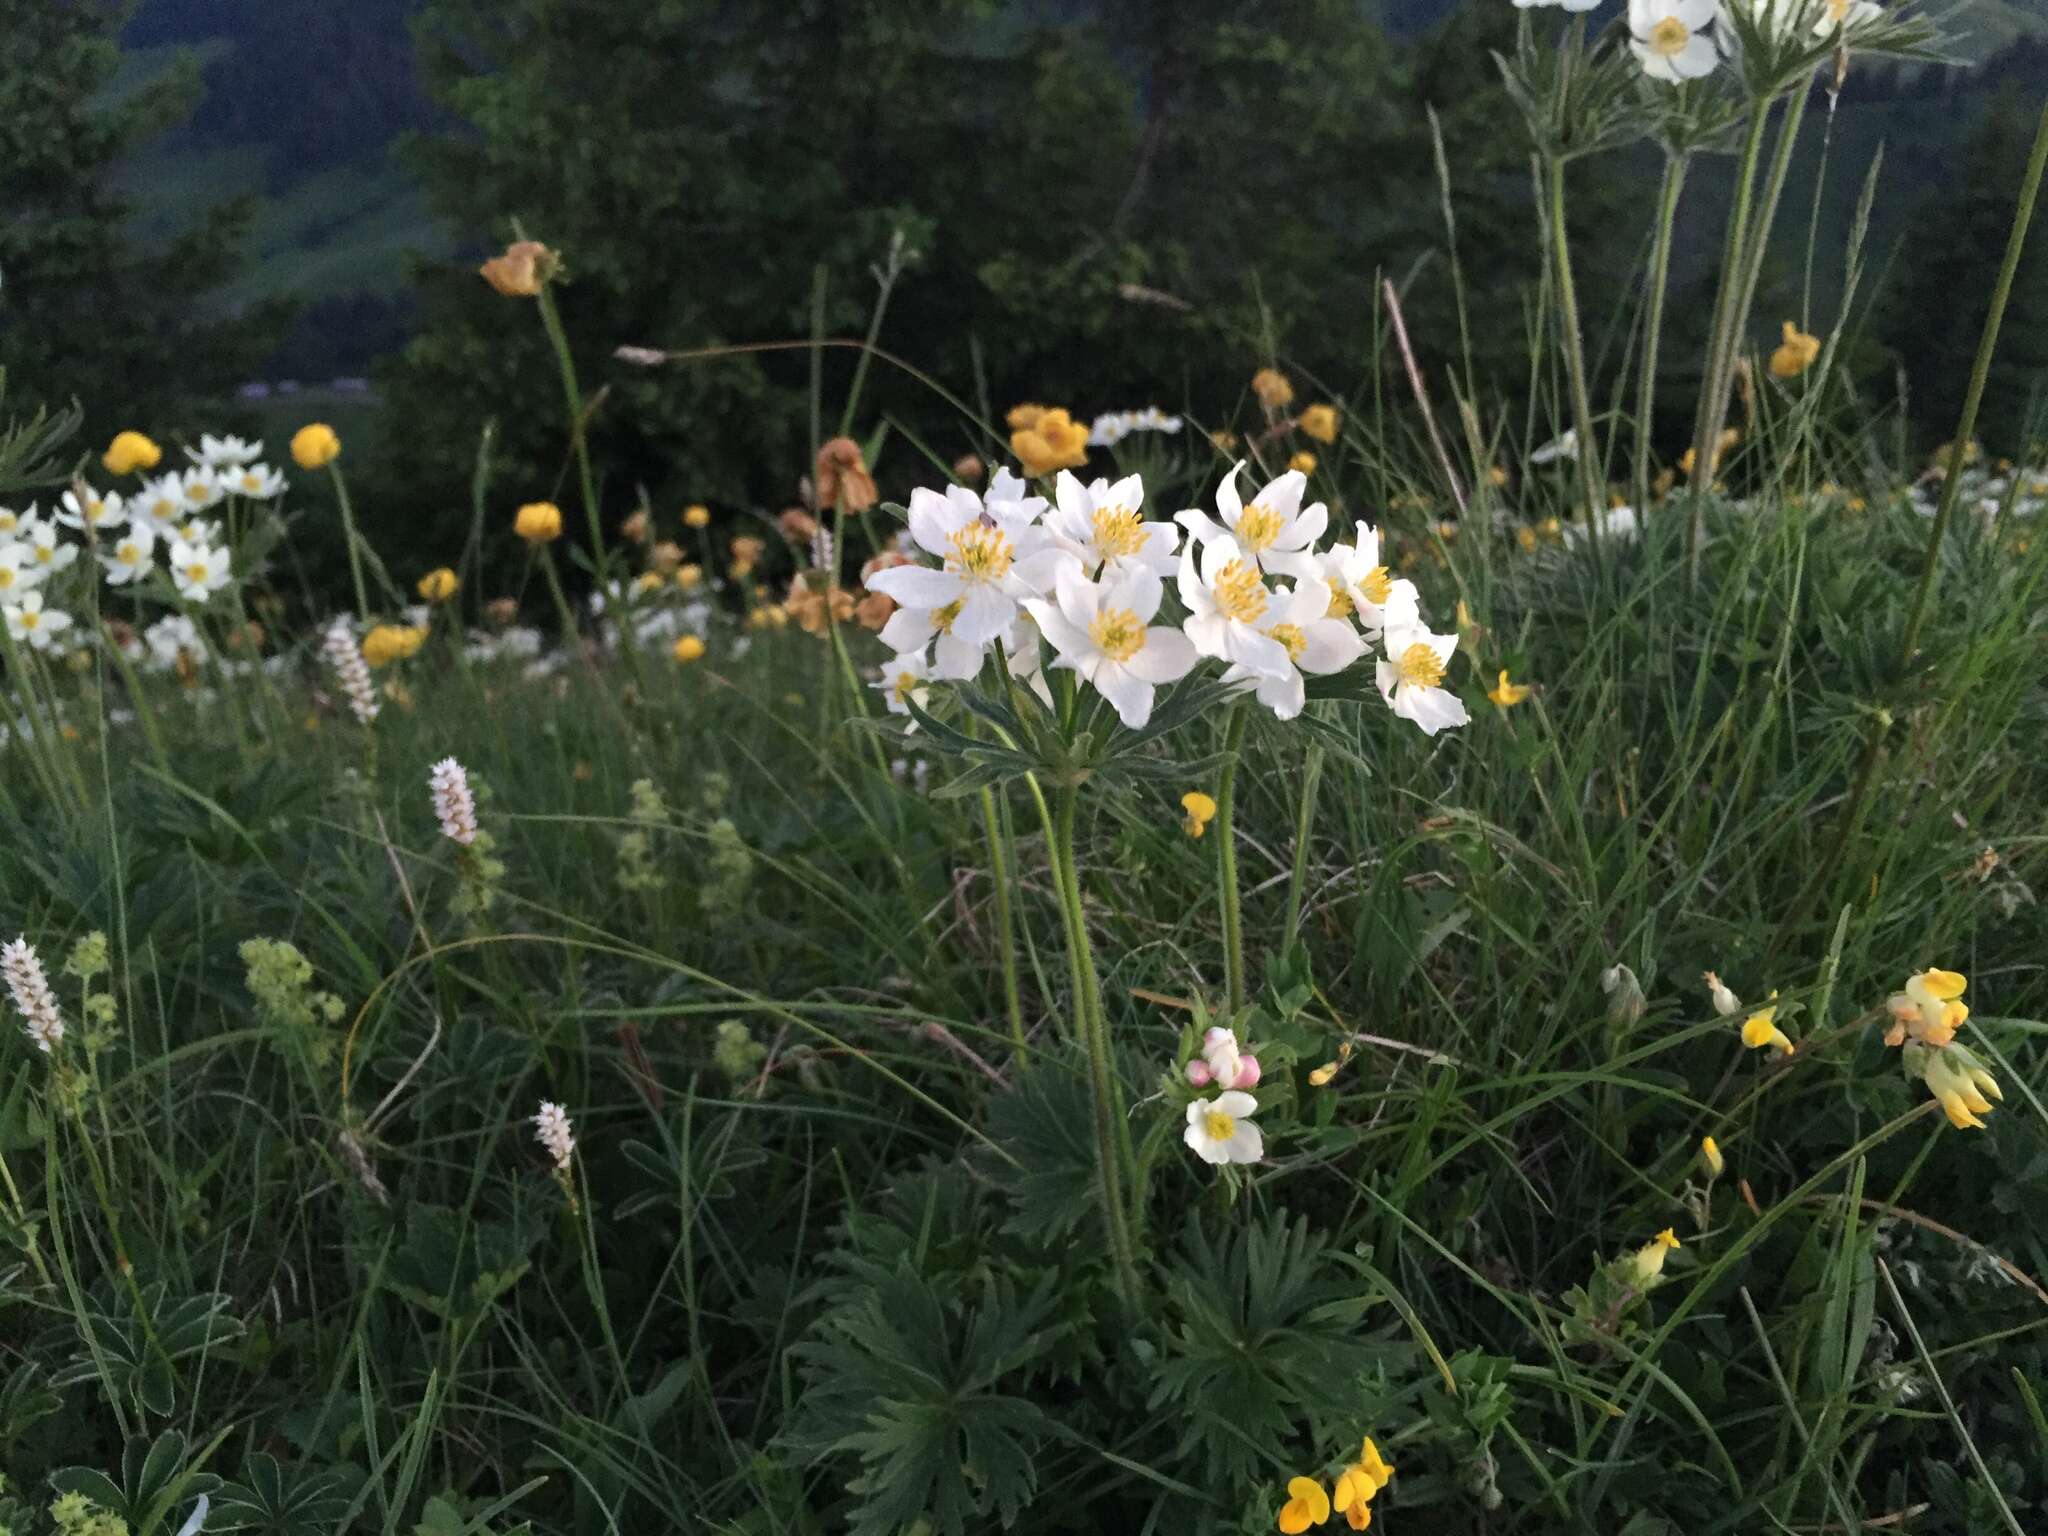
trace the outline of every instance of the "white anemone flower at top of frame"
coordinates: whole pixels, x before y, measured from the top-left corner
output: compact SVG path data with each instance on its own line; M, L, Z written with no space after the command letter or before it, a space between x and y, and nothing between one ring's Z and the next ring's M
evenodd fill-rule
M1265 633L1274 594L1265 585L1259 567L1227 534L1202 542L1191 540L1182 550L1176 585L1187 615L1183 628L1197 652L1264 675L1284 676L1293 669L1284 646Z
M1675 84L1709 75L1719 63L1720 52L1710 28L1719 12L1719 0L1629 0L1628 12L1632 50L1648 77Z
M214 549L203 544L195 545L179 539L173 542L169 554L170 570L178 595L188 601L203 603L228 584L230 573L230 554L226 548Z
M929 658L920 651L895 655L882 666L880 680L872 686L883 694L885 705L891 714L908 715L913 704L920 710L926 709L930 691L927 685L933 675Z
M1088 576L1108 576L1142 567L1162 577L1172 573L1181 530L1173 523L1141 520L1144 491L1141 477L1134 473L1112 484L1102 477L1085 486L1069 471L1062 469L1055 481L1056 504L1043 523L1058 547L1073 555Z
M125 585L152 570L157 536L152 525L144 521L138 521L111 534L100 546L103 552L98 557L110 585Z
M1346 620L1331 616L1331 588L1320 579L1309 579L1274 594L1264 633L1281 645L1288 661L1284 674L1261 673L1236 665L1224 673L1225 683L1251 687L1257 699L1283 721L1299 717L1305 703L1305 674L1326 675L1344 670L1364 656L1365 642Z
M883 592L903 606L937 610L960 605L950 627L960 640L978 650L1004 634L1015 620L1021 600L1045 592L1066 557L1035 522L1037 511L1026 501L985 503L970 490L955 484L941 494L922 488L912 493L909 511L910 530L919 547L941 559L939 567L906 565L878 572L868 580L870 590Z
M80 531L108 532L120 526L126 519L123 499L118 493L110 492L103 494L86 487L82 502L76 492L67 490L62 497L62 510L55 514L56 522Z
M1337 544L1320 556L1320 575L1331 587L1331 618L1353 617L1370 638L1377 638L1388 628L1410 628L1420 624L1419 595L1413 581L1392 576L1382 559L1379 534L1372 526L1358 524L1351 544Z
M1376 663L1376 684L1393 713L1416 724L1428 735L1468 723L1469 717L1461 699L1441 686L1458 641L1455 634L1439 635L1420 625L1403 630L1389 630L1384 639L1386 658Z
M1211 1099L1196 1099L1187 1106L1184 1142L1201 1160L1216 1165L1256 1163L1264 1155L1262 1131L1250 1118L1258 1108L1257 1100L1248 1093L1230 1089Z
M1262 488L1249 504L1243 503L1236 481L1245 464L1240 459L1218 485L1215 498L1222 525L1195 508L1177 513L1175 520L1187 528L1195 541L1206 544L1228 535L1266 574L1313 577L1316 567L1313 546L1327 528L1327 509L1321 502L1304 509L1300 505L1308 483L1304 473L1290 469Z
M1815 21L1814 32L1816 36L1828 36L1839 30L1845 33L1851 33L1881 19L1883 15L1883 7L1874 0L1822 0L1821 10Z
M1071 565L1061 571L1056 584L1056 601L1030 600L1024 605L1057 653L1055 666L1077 672L1109 701L1126 727L1141 730L1150 720L1157 687L1184 678L1199 660L1194 644L1178 628L1150 624L1162 601L1164 586L1155 572L1143 568L1119 573L1098 584Z
M217 436L202 433L198 450L187 447L184 451L191 461L201 466L211 468L232 467L247 464L260 458L263 452L262 440L248 441L232 435Z
M273 500L284 492L287 483L282 471L260 462L252 462L236 467L225 467L219 473L219 483L227 493L243 498L257 500Z
M1557 5L1570 12L1583 12L1596 9L1601 0L1514 0L1516 7L1524 9Z
M44 606L44 595L39 591L30 591L21 597L20 602L4 606L4 617L10 634L16 642L25 642L38 651L47 650L59 643L59 636L73 624L70 615L62 610L49 609Z

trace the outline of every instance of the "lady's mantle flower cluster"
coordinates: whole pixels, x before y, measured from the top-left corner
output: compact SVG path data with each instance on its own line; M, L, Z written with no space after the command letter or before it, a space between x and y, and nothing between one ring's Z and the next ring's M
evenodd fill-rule
M1307 477L1289 470L1244 501L1237 465L1216 490L1215 515L1190 508L1171 522L1145 520L1141 477L1087 484L1061 470L1052 507L1008 471L998 471L983 495L961 486L913 492L909 512L911 541L938 564L908 564L875 573L869 584L901 605L881 634L898 656L883 669L885 700L904 714L935 683L971 680L999 644L1021 678L1039 673L1041 639L1053 647L1053 666L1074 672L1103 695L1132 730L1148 723L1158 688L1179 681L1206 660L1222 664L1222 680L1290 720L1304 709L1306 677L1336 673L1361 662L1376 645L1375 682L1392 711L1432 734L1468 721L1463 703L1442 686L1458 637L1427 629L1413 584L1388 574L1375 530L1360 525L1350 541L1317 550L1330 520L1324 504L1303 505ZM1162 618L1170 577L1179 612Z

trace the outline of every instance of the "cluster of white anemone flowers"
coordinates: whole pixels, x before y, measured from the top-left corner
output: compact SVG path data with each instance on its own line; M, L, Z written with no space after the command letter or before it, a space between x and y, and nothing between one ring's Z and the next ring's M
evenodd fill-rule
M1184 424L1181 417L1169 414L1156 407L1147 407L1142 409L1103 413L1094 418L1088 440L1089 447L1113 447L1132 434L1143 432L1155 432L1170 435L1179 434Z
M78 546L61 541L60 524L79 526L80 512L72 493L64 494L65 511L46 518L32 505L25 512L0 507L0 608L12 640L41 651L53 648L73 621L68 613L48 605L42 585L77 561ZM119 515L119 497L112 497L114 515Z
M1735 12L1766 37L1787 42L1805 28L1816 38L1846 37L1883 15L1877 0L1628 0L1629 46L1648 77L1675 85L1710 75L1735 44L1730 12ZM1602 0L1513 0L1518 8L1557 5L1570 12L1588 12L1598 7Z
M1146 726L1159 688L1179 681L1207 660L1222 664L1222 681L1289 720L1302 713L1308 676L1342 673L1377 650L1374 680L1392 711L1432 735L1469 719L1461 701L1442 686L1458 637L1427 628L1413 583L1389 574L1376 530L1360 523L1346 540L1318 550L1330 519L1322 502L1303 507L1307 477L1290 469L1245 501L1239 489L1240 461L1215 491L1215 516L1190 508L1169 521L1146 520L1140 476L1086 483L1061 470L1052 507L1008 470L998 470L984 496L958 485L914 492L908 508L911 540L938 563L900 566L874 574L868 584L901 604L880 635L895 653L879 685L893 713L923 706L933 683L971 680L999 645L1015 675L1040 687L1041 639L1054 649L1053 667L1073 671L1100 693L1132 730ZM1179 615L1162 618L1170 578Z

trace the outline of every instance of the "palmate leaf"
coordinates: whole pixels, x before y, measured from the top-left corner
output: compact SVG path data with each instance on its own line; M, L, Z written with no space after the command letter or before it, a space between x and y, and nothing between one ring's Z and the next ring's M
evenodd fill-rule
M52 1374L52 1385L65 1386L100 1380L103 1360L113 1387L152 1413L168 1415L176 1404L177 1362L233 1341L243 1333L242 1324L228 1313L233 1299L222 1293L201 1293L168 1299L168 1286L160 1281L141 1288L140 1297L149 1315L148 1327L137 1315L127 1292L99 1286L79 1322L92 1333L92 1341L76 1337L70 1360Z
M239 1530L265 1536L320 1536L336 1529L348 1512L352 1479L346 1472L300 1466L285 1468L268 1453L254 1452L245 1461L242 1481L225 1485L215 1497L207 1526L208 1530Z

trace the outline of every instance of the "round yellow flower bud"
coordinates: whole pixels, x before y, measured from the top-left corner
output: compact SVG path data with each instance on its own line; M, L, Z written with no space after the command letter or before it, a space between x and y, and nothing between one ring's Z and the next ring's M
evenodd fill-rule
M323 467L338 457L341 452L340 440L332 428L323 423L312 423L301 428L293 437L290 444L290 451L294 460L302 469L313 470Z
M1314 404L1303 410L1298 418L1298 426L1305 435L1324 444L1332 444L1336 441L1340 420L1339 414L1334 407L1326 404Z
M416 585L416 592L425 601L432 603L444 602L455 594L459 586L459 581L452 568L442 567L431 571L422 576Z
M102 463L109 473L119 475L155 468L162 456L160 447L140 431L124 430L116 435L102 457Z
M711 520L709 509L701 504L694 504L687 507L683 514L683 522L692 529L701 529L707 527Z
M558 506L550 502L539 502L522 505L515 515L514 530L518 537L535 546L551 542L559 538L563 530L562 514Z
M688 664L697 661L705 654L706 647L702 639L693 634L685 634L678 638L672 649L672 654L677 663Z
M695 563L688 563L678 567L674 574L675 583L678 588L685 591L692 590L702 583L703 575L702 566Z
M363 658L372 669L381 668L396 661L409 658L418 652L427 636L426 629L413 626L376 625L364 637L361 647Z

